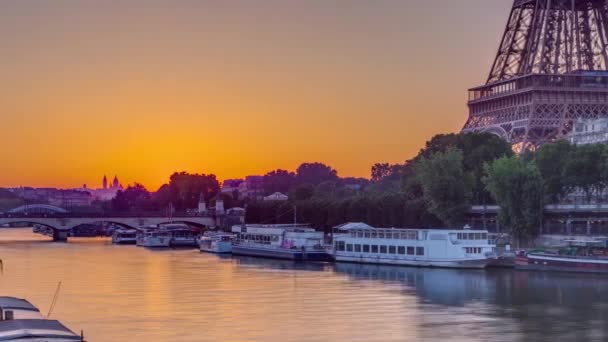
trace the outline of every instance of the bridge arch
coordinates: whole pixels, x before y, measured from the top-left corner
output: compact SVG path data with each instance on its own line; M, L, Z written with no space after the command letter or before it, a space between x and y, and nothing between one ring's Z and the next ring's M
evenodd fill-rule
M47 213L69 213L66 209L56 206L47 204L29 204L27 205L23 205L12 209L7 212L10 213L38 213L42 214Z
M202 229L207 229L210 227L209 226L204 224L191 221L190 221L186 219L179 219L175 220L162 222L160 224L179 223L185 224L196 227Z

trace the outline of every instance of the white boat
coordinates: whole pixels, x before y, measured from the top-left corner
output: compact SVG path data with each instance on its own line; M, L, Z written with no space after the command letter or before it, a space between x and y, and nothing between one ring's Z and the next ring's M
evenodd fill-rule
M199 248L201 252L218 253L216 254L232 253L232 242L234 235L229 233L219 232L211 232L209 231L199 238L198 242Z
M78 335L56 320L52 320L48 319L40 313L39 309L26 300L13 297L0 297L0 341L38 341L58 342L77 341L84 341L84 336Z
M159 248L170 247L171 239L171 234L164 230L162 230L157 227L147 227L137 232L136 244L139 246L151 248Z
M124 229L120 228L115 230L114 231L112 235L112 243L115 244L136 244L137 236L137 230L133 229Z
M483 268L495 258L494 246L488 242L488 232L484 230L462 230L373 228L374 227L353 228L334 235L334 256L336 261L377 264L401 265L408 266L459 268Z
M277 225L253 225L233 226L231 231L237 235L233 241L232 252L235 255L240 255L284 259L299 261L332 261L332 256L330 250L324 244L324 233L317 231L308 225L298 224L279 224Z
M197 247L197 242L198 232L189 226L185 224L179 223L171 223L169 224L164 224L160 225L160 230L168 232L171 238L170 242L170 246L175 247Z

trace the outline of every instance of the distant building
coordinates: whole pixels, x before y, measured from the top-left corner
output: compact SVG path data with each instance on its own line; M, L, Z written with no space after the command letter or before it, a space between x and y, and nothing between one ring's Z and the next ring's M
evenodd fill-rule
M67 209L74 207L81 207L90 206L93 200L93 197L90 192L85 191L73 190L58 190L47 198L49 204Z
M93 197L93 199L98 200L107 201L113 199L118 191L123 189L123 186L121 185L117 176L115 176L111 184L108 184L107 176L104 175L102 182L102 187L95 189L88 189L85 184L83 187L75 190L90 192Z
M580 119L580 118L574 121L572 130L568 135L568 139L572 144L581 145L599 143L608 143L608 118L592 119Z
M263 200L266 201L286 201L289 199L288 196L279 192L276 192L272 194L264 197Z
M255 175L251 175L246 177L244 182L239 187L239 195L244 198L254 199L255 200L262 199L264 194L264 187L263 189L264 181L264 176Z
M240 184L244 183L244 179L226 179L228 180L224 180L222 185L221 192L226 194L233 195L237 190L238 192L239 188Z

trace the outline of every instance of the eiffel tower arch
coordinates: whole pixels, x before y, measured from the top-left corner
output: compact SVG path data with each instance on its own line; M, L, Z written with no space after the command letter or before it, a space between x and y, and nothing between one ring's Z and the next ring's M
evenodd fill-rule
M462 132L487 131L501 136L511 143L516 150L533 149L544 143L560 138L572 129L573 121L578 118L590 119L608 116L608 0L515 0L512 7L500 45L486 83L481 86L469 89L469 116Z

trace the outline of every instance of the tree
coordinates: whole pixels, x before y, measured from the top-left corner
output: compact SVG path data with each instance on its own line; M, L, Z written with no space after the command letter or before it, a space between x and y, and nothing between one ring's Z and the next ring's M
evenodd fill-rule
M499 222L510 228L514 237L520 242L524 239L532 239L538 235L540 226L543 207L543 182L539 171L534 162L525 161L517 156L499 158L492 163L487 163L485 167L486 176L482 179L487 189L495 199L500 208L499 215Z
M568 155L566 155L566 161L563 167L563 175L564 181L570 190L578 188L582 190L585 194L586 200L590 201L594 192L598 193L603 189L605 184L603 176L606 163L606 155L604 146L600 144L592 144L573 147Z
M296 183L296 174L285 170L278 169L267 173L263 178L263 186L265 194L268 195L276 192L287 193Z
M319 184L326 181L334 181L338 180L337 171L329 166L321 163L316 162L314 163L304 163L299 166L296 171L297 176L297 180L299 184L305 183L309 183L315 185Z
M435 215L447 226L453 227L464 223L464 215L470 206L471 192L471 183L470 175L465 173L463 165L463 155L462 151L455 148L449 148L444 152L438 152L428 157L421 158L415 165L415 171L422 187L424 200L428 207L429 212Z
M486 203L486 200L489 196L482 181L484 173L483 165L487 162L491 162L502 156L512 156L513 154L510 144L503 139L491 133L486 133L470 132L472 133L448 134L440 134L433 137L412 161L413 163L422 158L427 158L438 152L444 152L451 148L456 148L461 150L463 155L463 164L465 172L472 176L472 199L477 203Z
M371 182L380 182L386 178L391 177L398 175L403 167L403 165L399 164L377 163L372 166L371 171Z
M158 192L157 198L161 207L166 207L172 204L176 210L183 210L195 208L197 207L201 194L207 202L219 192L220 187L215 175L211 174L190 174L186 172L181 172L171 175L169 183L161 187Z
M558 203L567 193L568 184L565 179L564 174L568 159L575 147L570 144L567 140L560 140L553 143L542 145L536 152L534 156L534 160L542 178L544 195L547 201Z
M112 198L112 206L114 210L121 211L146 211L155 209L151 200L151 194L143 185L136 183L133 185L129 186L124 190L119 190L113 200Z
M315 190L314 185L307 183L303 184L301 184L296 187L293 192L292 198L293 198L297 201L302 201L310 199L314 194Z

